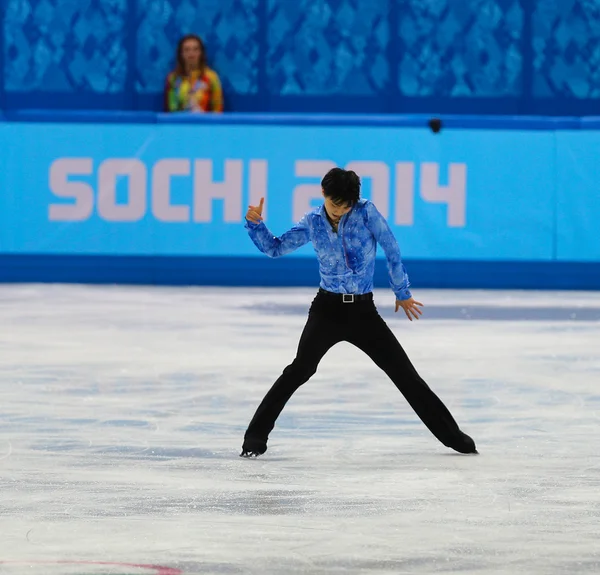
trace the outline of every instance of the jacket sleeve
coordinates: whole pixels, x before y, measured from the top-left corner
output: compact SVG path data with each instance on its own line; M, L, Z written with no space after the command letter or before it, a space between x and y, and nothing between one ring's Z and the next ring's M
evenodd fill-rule
M398 243L386 220L373 203L369 201L366 206L367 214L367 226L375 238L379 245L383 248L387 261L390 283L390 285L397 299L402 300L410 299L412 295L409 289L410 284L406 270L401 259L401 255Z
M163 99L164 112L173 112L177 111L177 104L176 100L177 96L174 89L173 84L173 75L172 73L167 76L165 81Z
M211 70L211 72L209 76L211 85L211 97L210 110L213 112L219 113L223 112L224 106L222 88L219 76L218 77L217 73Z
M261 252L272 258L283 256L301 247L310 241L310 233L306 214L296 225L279 237L274 236L268 229L263 221L258 224L245 220L245 227L248 231L249 235L253 242Z

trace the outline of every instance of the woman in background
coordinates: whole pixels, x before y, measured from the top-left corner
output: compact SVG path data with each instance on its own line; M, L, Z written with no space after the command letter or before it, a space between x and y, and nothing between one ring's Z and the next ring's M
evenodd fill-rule
M169 112L185 111L192 112L223 112L223 100L220 80L216 72L207 66L205 49L202 40L196 35L190 34L183 37L179 42L177 49L177 62L175 70L168 75L165 87L165 110Z

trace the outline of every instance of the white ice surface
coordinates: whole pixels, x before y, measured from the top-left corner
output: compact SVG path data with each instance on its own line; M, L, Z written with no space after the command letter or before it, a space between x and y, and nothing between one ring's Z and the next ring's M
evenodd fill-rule
M348 344L339 344L325 357L317 374L291 399L272 434L267 455L254 461L238 458L243 432L261 398L293 356L314 290L53 286L0 286L0 575L20 574L155 573L159 571L132 567L55 565L56 561L98 561L169 566L186 574L473 574L600 574L600 461L599 457L600 369L600 293L417 291L416 296L426 304L424 319L415 323L389 313L394 297L386 290L375 293L378 306L424 378L448 406L463 429L477 440L480 456L459 456L438 443L413 413L397 390L366 356ZM483 316L505 310L512 319L470 320L469 305L487 309ZM548 309L544 320L519 319L534 308ZM445 311L457 311L463 319L440 319Z

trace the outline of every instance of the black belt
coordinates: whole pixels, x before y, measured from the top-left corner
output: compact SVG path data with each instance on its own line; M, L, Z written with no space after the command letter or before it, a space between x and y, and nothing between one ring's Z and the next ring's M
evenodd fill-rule
M364 294L345 294L330 292L320 288L318 294L329 297L333 300L343 303L354 303L360 301L373 301L373 296L372 292Z

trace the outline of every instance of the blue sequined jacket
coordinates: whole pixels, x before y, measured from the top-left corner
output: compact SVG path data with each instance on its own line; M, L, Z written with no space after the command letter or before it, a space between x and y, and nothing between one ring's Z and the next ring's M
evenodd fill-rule
M327 218L324 205L309 212L293 227L280 237L274 237L263 222L256 224L247 220L245 226L252 240L259 250L270 257L279 257L291 252L312 241L319 263L321 281L320 287L330 292L352 294L362 294L372 291L377 243L382 247L387 259L390 281L390 285L398 300L405 300L411 297L408 277L402 261L399 246L387 222L371 201L359 200L348 213L342 217L338 226L338 233L334 232Z

